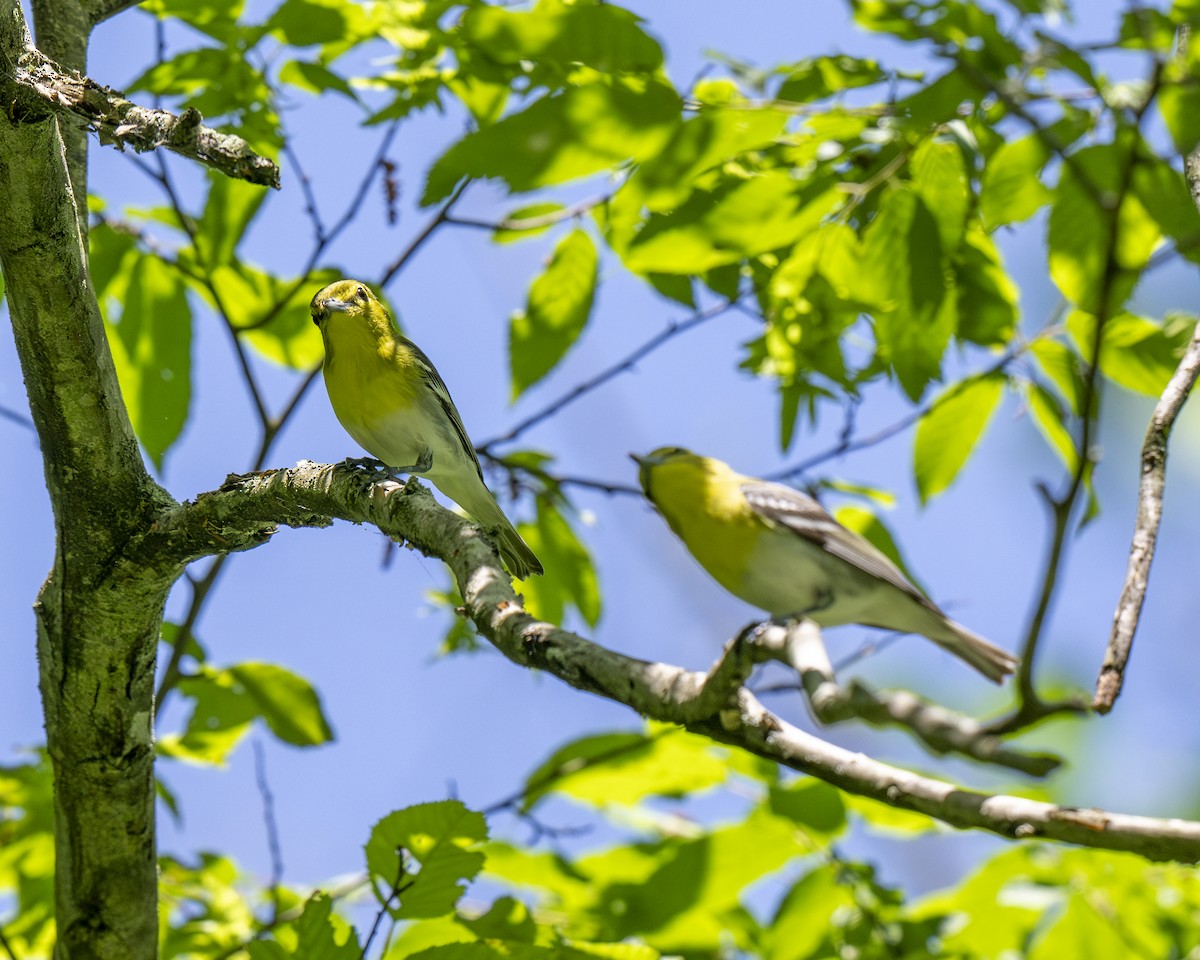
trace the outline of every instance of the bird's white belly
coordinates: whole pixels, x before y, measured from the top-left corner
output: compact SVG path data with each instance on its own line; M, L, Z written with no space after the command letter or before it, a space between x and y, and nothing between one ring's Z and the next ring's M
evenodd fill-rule
M781 533L776 536L762 537L748 558L740 597L777 617L805 615L824 627L854 622L870 621L871 580L841 561L824 553L819 547L795 535Z

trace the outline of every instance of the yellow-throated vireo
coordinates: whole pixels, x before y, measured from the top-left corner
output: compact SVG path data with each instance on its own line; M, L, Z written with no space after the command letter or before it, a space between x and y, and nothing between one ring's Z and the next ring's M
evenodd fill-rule
M950 619L909 580L892 561L861 535L841 525L812 498L787 486L739 474L723 462L676 447L662 447L643 457L634 456L643 490L701 566L729 592L777 618L806 617L823 626L857 623L926 636L997 683L1014 671L1018 659Z
M510 572L519 579L543 572L542 565L505 516L485 484L478 458L443 380L425 353L399 333L386 309L363 282L344 278L320 290L311 301L311 314L323 337L325 356L323 370L326 387L335 415L353 439L394 473L416 473L428 479L497 539L501 554Z

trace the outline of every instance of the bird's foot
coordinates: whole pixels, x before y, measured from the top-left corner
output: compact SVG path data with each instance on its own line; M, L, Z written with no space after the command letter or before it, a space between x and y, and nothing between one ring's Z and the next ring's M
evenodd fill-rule
M425 447L421 452L415 464L408 466L403 466L390 468L393 474L423 474L428 472L433 466L433 452L431 448Z

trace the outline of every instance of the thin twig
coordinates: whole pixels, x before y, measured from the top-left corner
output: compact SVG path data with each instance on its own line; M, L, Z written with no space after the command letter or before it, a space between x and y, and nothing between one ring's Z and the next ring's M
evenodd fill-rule
M497 221L489 221L473 218L454 216L445 217L444 222L455 225L487 230L500 233L513 232L522 232L545 228L573 218L578 217L596 207L606 203L611 199L611 195L605 194L586 199L563 209L536 216L513 219L507 218Z
M564 408L619 374L632 370L636 363L673 338L727 312L738 301L730 300L696 312L681 321L672 321L660 332L646 341L621 360L580 384L534 413L519 422L507 432L478 445L477 449L489 457L493 447L514 441L531 428L554 415Z
M393 263L387 267L375 285L380 288L386 287L436 230L447 221L453 208L471 183L469 179L461 182L433 216L410 242Z
M0 405L0 418L8 420L30 430L35 430L32 420L23 414L19 412Z
M404 858L405 852L402 847L397 850L398 864L398 871L387 897L383 901L375 917L367 937L363 944L359 960L364 960L381 924L383 918L388 912L392 904L407 887L411 885L412 880L407 884L403 883L406 873Z
M274 806L274 798L267 779L266 770L265 752L260 740L256 737L252 743L254 759L256 784L262 800L264 825L267 839L271 868L268 884L268 891L272 904L271 921L278 917L281 909L281 887L284 869L282 850Z

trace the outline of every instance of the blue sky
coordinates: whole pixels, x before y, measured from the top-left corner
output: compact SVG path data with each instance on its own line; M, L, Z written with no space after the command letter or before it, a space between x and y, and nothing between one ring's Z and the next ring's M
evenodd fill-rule
M455 793L481 807L510 793L533 766L572 735L640 724L630 711L517 668L493 653L433 662L447 616L424 596L446 582L438 563L405 550L383 570L384 539L371 530L340 524L326 531L283 531L267 546L235 558L199 624L199 635L217 664L251 660L280 662L317 685L338 737L334 744L310 751L287 748L262 735L289 882L310 883L358 868L369 824L394 808ZM1053 796L1067 803L1162 815L1195 815L1197 729L1190 722L1200 652L1188 628L1200 618L1200 596L1191 584L1200 517L1189 495L1200 475L1195 412L1186 413L1175 434L1162 541L1126 692L1110 718L1058 725L1031 738L1070 751L1073 767L1050 782ZM653 295L606 259L592 324L559 370L509 408L505 325L558 235L497 247L477 230L442 229L388 291L409 333L437 363L475 440L484 441L625 354L683 312ZM1046 546L1047 518L1034 483L1061 483L1060 468L1011 396L966 472L949 494L920 511L911 479L911 434L824 468L823 475L894 489L899 503L888 517L914 570L956 618L1010 649L1020 642ZM625 454L672 442L721 457L747 473L767 473L832 444L841 425L833 415L780 454L774 388L735 369L753 322L733 312L684 336L527 435L528 445L555 453L562 473L631 483L635 476ZM702 669L754 611L714 586L644 502L577 492L605 595L605 616L591 638L628 653ZM1098 487L1105 513L1074 544L1045 645L1044 677L1089 690L1099 665L1124 567L1134 507L1136 455L1150 402L1111 388ZM0 763L42 738L31 605L52 557L52 523L33 436L0 419L0 520L8 547L0 557ZM672 78L686 85L710 48L766 65L829 52L890 56L897 48L854 30L841 4L749 3L631 3L666 48ZM248 466L256 444L254 416L222 330L197 314L192 415L185 436L168 457L163 483L178 498L189 498ZM269 864L248 742L222 771L163 762L159 771L184 800L184 826L161 820L163 850L222 849L264 876ZM329 258L367 279L377 276L428 216L413 208L425 168L462 128L458 118L430 115L404 127L392 153L405 184L402 223L389 229L375 195ZM287 120L329 222L340 214L376 141L342 100L315 101L299 93ZM921 638L909 638L860 666L869 680L915 689L974 712L1000 708L1005 697ZM922 888L953 879L995 842L953 833L917 849L901 843L864 845L887 878ZM243 250L248 259L294 274L308 253L309 230L293 171L284 166L284 191L271 198ZM338 424L318 383L278 442L268 466L360 455ZM120 88L154 55L150 17L133 11L105 24L93 39L91 75ZM1027 324L1039 325L1057 302L1040 245L1045 224L1035 221L999 238L1020 283ZM896 734L844 727L827 733L834 741L972 785L1021 786L958 762L937 763ZM92 189L119 206L161 204L153 185L122 156L92 143ZM1200 289L1193 271L1169 266L1142 286L1135 305L1149 316L1195 304ZM490 185L472 186L459 212L493 219L522 204ZM10 338L0 339L0 406L21 410L26 403ZM905 408L882 391L873 391L859 416L863 432L893 422ZM276 410L288 394L295 375L259 364ZM857 647L867 633L851 626L829 636L834 658ZM1115 3L1089 10L1085 35L1107 32ZM798 698L771 704L797 723L811 727ZM182 716L176 699L160 719L160 733L176 729ZM172 166L185 186L198 179L181 160ZM187 602L181 587L167 609L177 618ZM175 52L196 41L181 31L171 36Z

